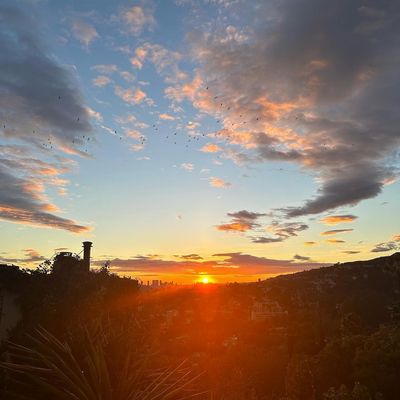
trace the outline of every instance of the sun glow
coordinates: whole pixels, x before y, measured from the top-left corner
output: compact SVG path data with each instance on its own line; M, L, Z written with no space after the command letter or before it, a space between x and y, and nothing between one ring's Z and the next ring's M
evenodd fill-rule
M201 283L205 284L209 284L211 282L209 277L205 276L201 278L200 281Z

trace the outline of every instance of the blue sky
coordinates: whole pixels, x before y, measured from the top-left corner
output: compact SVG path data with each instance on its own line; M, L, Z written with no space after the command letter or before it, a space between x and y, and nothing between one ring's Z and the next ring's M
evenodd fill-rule
M136 276L155 276L189 283L205 273L214 281L247 280L314 267L332 262L371 258L395 251L399 245L399 185L398 181L399 117L396 111L399 90L396 3L352 1L325 7L322 1L154 1L64 1L21 1L3 2L0 11L0 73L0 118L4 123L0 130L0 180L4 189L0 201L0 250L3 261L32 266L51 256L59 247L79 251L81 240L94 240L94 262L110 259L115 271Z

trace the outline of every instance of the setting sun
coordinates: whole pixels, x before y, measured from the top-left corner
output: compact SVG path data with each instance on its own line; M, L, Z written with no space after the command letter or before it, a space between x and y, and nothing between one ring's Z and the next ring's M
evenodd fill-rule
M200 282L204 284L209 284L210 282L210 278L206 276L205 276L201 278Z

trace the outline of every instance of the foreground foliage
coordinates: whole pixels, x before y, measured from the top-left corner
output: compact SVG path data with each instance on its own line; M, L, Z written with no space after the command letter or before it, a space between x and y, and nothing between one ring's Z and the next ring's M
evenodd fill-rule
M5 394L10 398L69 400L138 400L159 400L163 399L180 400L192 398L200 398L205 394L194 389L193 385L198 378L184 361L177 365L165 368L154 368L151 355L132 345L133 341L128 339L126 333L108 326L106 330L103 326L94 333L84 328L78 343L62 342L45 329L39 329L31 341L31 347L15 344L9 344L9 361L1 364L10 374L9 388Z

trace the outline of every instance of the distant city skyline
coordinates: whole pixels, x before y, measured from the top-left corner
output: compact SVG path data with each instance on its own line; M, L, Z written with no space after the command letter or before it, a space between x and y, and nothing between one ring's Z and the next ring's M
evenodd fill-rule
M111 271L146 281L160 280L180 283L250 281L335 263L388 255L400 249L400 201L399 166L400 128L399 25L396 20L400 5L374 1L324 2L320 0L281 1L245 0L108 1L100 0L51 2L38 0L4 0L0 7L0 262L34 267L61 250L80 252L82 240L93 241L92 264L97 266L110 259Z

